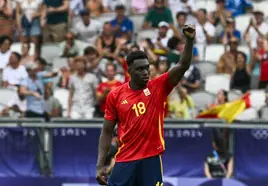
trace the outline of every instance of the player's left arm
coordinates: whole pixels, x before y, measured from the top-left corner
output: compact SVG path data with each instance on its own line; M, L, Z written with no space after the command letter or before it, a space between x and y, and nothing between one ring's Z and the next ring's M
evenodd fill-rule
M194 41L195 35L195 29L193 26L189 25L185 25L182 31L184 35L186 38L186 43L183 51L181 55L180 61L173 67L172 67L168 73L169 81L172 86L176 86L184 75L184 74L188 69L190 66L192 60L193 50Z

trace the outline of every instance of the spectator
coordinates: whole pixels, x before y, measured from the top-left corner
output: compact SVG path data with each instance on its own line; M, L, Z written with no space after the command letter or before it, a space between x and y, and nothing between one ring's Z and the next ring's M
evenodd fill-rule
M102 117L104 117L104 114L106 102L106 98L109 92L113 89L123 84L119 81L115 79L116 71L116 66L112 64L107 64L106 68L106 72L105 73L107 77L108 81L99 84L99 85L97 89L96 96L97 96L97 100L100 106L100 112L99 116Z
M191 93L199 89L200 89L201 83L201 74L198 68L196 68L194 64L191 64L190 68L185 72L184 77L181 82L181 85L185 88L186 88L189 93Z
M204 9L199 9L197 13L198 17L197 15L198 22L196 24L196 43L200 44L211 43L214 41L216 32L214 25L213 25L208 21L207 16L207 11Z
M231 178L233 173L234 166L233 159L232 155L229 153L228 152L224 139L218 137L214 139L213 144L213 152L207 157L205 162L204 167L205 176L208 178Z
M159 72L160 76L161 75L168 71L169 67L168 69L168 65L166 57L162 56L161 56L159 60L158 66Z
M158 56L153 52L163 52L161 51L155 51L155 47L151 40L149 39L147 39L141 43L141 48L142 46L147 55L150 63L154 63L158 61ZM165 54L165 51L164 52Z
M96 40L96 38L99 32L102 28L102 25L100 21L93 19L90 17L90 13L88 10L84 9L85 10L80 11L81 20L78 21L75 25L73 30L76 34L78 39L82 41L88 42L90 44L94 44Z
M228 96L228 92L224 90L219 90L217 94L216 100L215 104L210 105L210 107L212 107L216 105L221 105L227 103L229 100Z
M117 37L121 37L123 35L121 34L126 34L128 41L131 41L132 36L134 28L133 23L126 15L125 17L125 9L124 5L117 5L115 8L116 14L116 18L111 21L111 24Z
M10 57L9 64L8 66L4 68L3 73L3 79L2 86L6 88L7 87L13 87L16 85L17 85L23 80L28 77L27 71L23 65L20 65L21 56L18 53L14 52L13 51Z
M131 0L131 13L135 15L136 14L144 14L148 12L149 10L153 5L153 0Z
M224 43L224 39L225 40L229 41L230 38L235 37L240 41L241 39L241 35L240 31L238 31L235 27L235 23L234 19L230 18L227 18L226 22L226 26L224 30L220 35L221 42Z
M172 37L168 40L168 44L167 45L169 49L167 56L168 67L171 68L171 66L175 65L180 59L180 52L179 48L180 44L180 39L176 37Z
M68 58L68 66L67 68L65 67L62 68L62 73L60 77L58 85L59 87L68 89L68 85L69 85L70 78L76 71L76 67L74 62L74 58Z
M236 68L234 74L232 75L232 79L231 88L233 89L237 89L244 93L250 89L250 84L251 68L251 63L246 65L247 59L246 55L242 52L238 52L236 61Z
M235 18L236 16L244 14L248 12L251 12L253 8L252 1L250 0L225 0L225 8L232 13L232 14Z
M86 67L87 71L92 73L96 75L99 81L101 78L103 74L104 70L102 71L103 70L99 67L102 66L104 63L104 67L106 65L107 61L108 60L103 60L96 49L96 48L90 46L86 48L85 48L84 52L84 56L86 61Z
M42 82L38 76L37 77L38 65L35 63L28 63L26 66L29 76L21 82L21 86L20 91L21 95L26 96L27 108L25 115L27 117L32 117L43 118L45 117L44 108L44 86Z
M12 52L11 53L10 47L12 44L12 39L7 36L1 36L0 39L0 71L1 71L8 65L10 57Z
M169 23L171 26L172 28L173 24L173 19L172 14L169 8L165 7L165 0L155 0L154 6L149 11L145 17L145 22L144 20L143 27L144 29L153 28L157 28L160 22L163 21Z
M168 50L167 46L169 38L167 35L168 29L169 31L169 24L166 22L163 21L159 23L158 28L158 34L157 38L153 38L152 41L153 45L154 43L155 48L154 52L157 53L161 54L165 54L169 51ZM161 51L158 51L159 50Z
M229 11L225 9L225 0L216 0L216 10L209 13L209 19L212 24L216 27L217 35L219 35L224 29L226 25L226 19L232 17L232 13Z
M67 32L66 36L65 37L65 41L62 41L60 44L60 48L62 49L62 53L61 56L64 57L74 57L78 55L80 50L78 44L77 40L75 38L74 34L71 32Z
M194 118L194 114L192 111L193 108L194 110L194 102L193 100L187 92L187 89L184 88L178 85L177 90L180 99L178 100L174 100L168 103L169 107L169 113L172 118L181 119L189 119Z
M23 42L22 45L22 54L20 62L21 65L26 65L28 63L34 62L34 56L32 56L29 54L31 46L29 42Z
M185 26L187 18L187 14L185 12L181 11L182 12L178 12L176 16L177 24L177 29L179 30L178 34L179 32L178 37L180 39L184 38L183 37L181 33L182 32L182 28Z
M24 41L33 42L35 45L35 53L38 57L40 54L40 39L41 33L40 18L42 15L41 7L42 3L42 0L30 0L32 1L24 0L17 0L16 7L16 20L19 32L22 34L22 40Z
M113 60L115 56L114 55L114 54L116 50L116 45L118 44L116 38L115 34L111 31L113 30L112 27L111 23L107 22L106 22L103 27L103 31L102 33L98 38L96 42L96 47L98 51L99 54L103 55L104 58L111 60Z
M234 72L236 65L236 60L238 52L238 39L234 37L232 37L229 41L229 51L226 51L220 58L220 59L217 64L217 73L233 74L232 73ZM227 45L227 41L224 42L225 46L225 50L227 48L226 43Z
M0 3L0 36L1 36L5 35L11 37L9 38L13 38L14 34L13 27L13 21L12 14L13 16L12 4L12 0L1 0Z
M89 11L92 17L97 17L101 16L102 13L104 13L104 8L102 2L102 0L88 0L87 3L87 8Z
M57 98L53 97L53 95L51 89L45 88L44 101L45 101L44 104L44 109L46 114L49 118L62 117L62 106Z
M187 16L187 23L191 24L195 24L196 22L196 18L195 18L197 13L197 9L195 0L179 0L181 1L173 0L167 0L169 6L168 6L171 10L174 16L175 15L179 12L184 12Z
M20 92L20 85L16 85L17 87L17 94L16 94L9 100L7 105L6 106L2 111L1 116L5 116L18 118L19 117L23 117L26 110L26 102L25 98Z
M106 13L111 12L115 12L115 9L117 5L124 5L126 4L126 0L103 0L103 4L104 12Z
M151 66L149 68L150 74L149 72L150 75L150 80L157 78L159 76L158 67L157 63L153 63L149 65Z
M44 27L43 40L45 42L60 42L64 40L65 35L67 31L68 23L68 22L69 0L44 0L44 16L46 17L46 21L45 25L42 26Z
M262 78L260 74L261 72L261 62L265 59L266 51L265 53L264 41L263 37L259 36L257 40L257 47L253 49L253 53L254 53L252 57L253 58L252 69L251 84L251 88L254 89L258 89L259 87L259 83Z
M254 19L251 19L249 24L246 30L244 35L244 39L248 39L246 38L249 37L251 41L251 45L254 49L255 48L257 47L257 43L256 43L259 36L261 36L262 37L267 35L268 33L268 25L265 21L264 23L264 16L263 12L259 11L255 11L254 14Z
M87 73L86 70L86 60L82 57L79 57L75 58L75 63L77 71L77 73L72 76L71 75L70 84L70 88L68 104L68 117L74 119L92 119L94 115L95 110L96 96L95 96L97 85L98 87L98 81L95 75L91 73Z
M260 49L256 55L257 62L259 62L260 66L260 78L259 87L260 89L264 89L268 87L268 58L267 54L268 50L268 41L267 37L264 41L264 45L262 49L261 47Z
M41 58L37 58L35 61L38 66L37 73L37 75L45 87L46 88L51 89L53 84L53 79L51 78L57 75L57 72L47 72L46 69L47 65L47 61L45 59Z

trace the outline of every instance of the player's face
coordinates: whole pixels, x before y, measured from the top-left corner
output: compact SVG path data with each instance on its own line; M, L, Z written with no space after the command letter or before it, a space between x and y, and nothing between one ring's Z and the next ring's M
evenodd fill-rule
M130 73L131 77L132 80L136 83L142 87L145 87L147 84L149 80L149 63L147 59L137 59L139 60L135 60L133 64L131 65L129 73Z

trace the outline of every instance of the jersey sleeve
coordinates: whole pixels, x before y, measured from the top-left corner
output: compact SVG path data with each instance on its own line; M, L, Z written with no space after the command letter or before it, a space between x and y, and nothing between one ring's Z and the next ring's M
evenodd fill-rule
M107 120L111 121L115 121L117 118L116 102L115 93L116 92L112 91L108 94L106 101L106 106L104 118Z
M165 73L158 77L153 80L151 81L153 81L152 84L158 87L160 88L157 90L164 92L166 97L167 96L168 96L173 89L175 87L169 82L168 73L167 71L166 73Z

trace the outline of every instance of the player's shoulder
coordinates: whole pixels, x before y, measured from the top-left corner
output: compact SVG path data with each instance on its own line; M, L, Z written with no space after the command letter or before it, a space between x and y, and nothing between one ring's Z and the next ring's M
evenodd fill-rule
M150 79L150 84L155 84L160 82L163 81L167 80L168 76L168 72L164 73L155 78L151 80Z
M110 93L111 94L114 96L120 95L120 93L125 92L125 91L128 87L128 83L123 83L125 84L122 84L112 89Z

